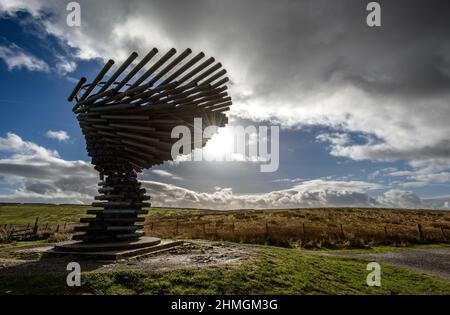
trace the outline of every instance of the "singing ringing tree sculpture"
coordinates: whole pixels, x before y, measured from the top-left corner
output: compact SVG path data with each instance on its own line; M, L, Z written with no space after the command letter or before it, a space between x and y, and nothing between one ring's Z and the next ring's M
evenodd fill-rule
M143 170L172 159L171 150L173 143L179 139L170 138L173 127L180 125L188 126L194 134L194 118L202 118L202 129L212 125L223 126L228 122L224 113L232 103L227 91L227 82L226 71L212 57L205 59L205 54L201 52L190 59L191 49L187 49L179 54L173 48L158 58L158 49L153 49L136 64L132 64L139 55L134 52L108 78L107 74L114 64L114 60L109 60L90 84L84 77L80 79L67 100L76 102L73 109L86 140L87 150L93 164L100 175L99 194L92 206L102 209L88 210L88 213L96 216L80 219L88 225L77 227L74 239L87 243L96 243L125 241L132 242L143 236L142 225L136 224L145 220L139 216L148 212L142 208L150 206L150 198L137 179L137 175Z

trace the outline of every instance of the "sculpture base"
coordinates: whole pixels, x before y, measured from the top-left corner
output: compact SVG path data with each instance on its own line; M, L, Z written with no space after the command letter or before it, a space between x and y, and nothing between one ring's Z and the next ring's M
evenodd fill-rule
M95 243L85 243L77 241L71 241L59 243L51 250L46 252L46 254L56 255L73 256L80 258L100 260L114 260L135 258L147 255L148 254L170 249L171 248L182 245L183 241L160 240L162 239L151 237L143 237L135 241L125 242Z

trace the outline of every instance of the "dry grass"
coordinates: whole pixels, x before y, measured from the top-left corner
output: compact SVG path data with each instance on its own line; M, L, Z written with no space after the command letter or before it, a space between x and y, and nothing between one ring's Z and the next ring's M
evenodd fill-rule
M434 243L448 241L450 237L450 211L383 209L336 208L296 209L217 211L194 209L161 208L151 208L146 220L145 229L147 235L162 237L198 238L260 244L266 244L290 247L317 248L361 248L377 245L405 245L417 243ZM39 215L39 239L47 238L56 233L71 234L80 217L85 215L86 207L29 205L0 206L0 240L5 240L12 228L19 229L34 225L35 219ZM422 226L424 239L420 240L418 233L418 223Z
M146 223L146 234L161 237L201 238L249 243L266 244L290 247L317 248L362 248L375 245L405 245L417 243L438 243L447 241L450 236L450 211L410 210L382 209L332 208L322 209L266 210L214 211L199 213L187 213L183 215L157 216L148 216ZM421 240L418 231L418 224L422 225L423 237Z

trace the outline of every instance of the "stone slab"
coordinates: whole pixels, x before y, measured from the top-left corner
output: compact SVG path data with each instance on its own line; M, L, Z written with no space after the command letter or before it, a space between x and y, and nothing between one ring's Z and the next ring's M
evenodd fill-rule
M158 244L153 245L149 245L145 247L141 247L129 249L104 250L92 251L71 251L66 248L62 251L55 246L54 248L47 251L43 254L54 256L54 255L63 256L71 256L82 259L105 260L111 260L130 259L139 257L147 255L153 253L168 250L175 247L182 245L183 241L175 240L177 241L167 240L161 240Z
M115 242L93 243L87 243L80 241L72 241L62 242L55 245L55 250L62 252L100 252L107 251L128 250L147 247L157 245L161 242L161 239L153 237L142 237L138 239L131 241Z

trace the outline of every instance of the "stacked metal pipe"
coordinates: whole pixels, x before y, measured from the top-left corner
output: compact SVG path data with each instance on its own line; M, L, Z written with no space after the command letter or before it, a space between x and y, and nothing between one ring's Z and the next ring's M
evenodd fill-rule
M84 233L74 235L74 239L90 242L106 242L137 239L142 235L142 226L135 223L144 221L138 216L147 212L142 208L150 206L149 199L137 179L137 174L143 170L172 159L171 150L173 143L179 139L171 138L171 130L178 125L185 125L194 135L194 118L202 118L202 132L207 127L213 125L220 127L227 123L227 118L224 114L232 103L227 91L227 82L226 71L212 57L202 61L206 57L202 52L187 60L192 51L187 49L177 55L176 49L172 49L158 58L158 49L152 49L139 63L133 64L138 55L135 51L112 74L108 75L115 62L110 59L90 84L85 78L81 78L68 98L70 102L75 101L73 111L76 115L86 140L88 153L96 170L100 173L99 194L92 206L100 208L87 211L96 216L80 219L88 225L77 227L76 231ZM194 147L204 146L207 140L203 140L201 144Z

